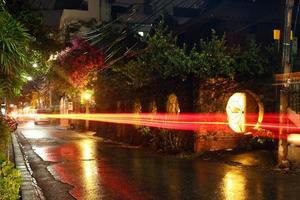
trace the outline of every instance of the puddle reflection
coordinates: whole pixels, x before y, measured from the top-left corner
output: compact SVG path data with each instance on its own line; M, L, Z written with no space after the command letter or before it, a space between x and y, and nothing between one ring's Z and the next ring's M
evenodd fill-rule
M95 158L94 152L96 152L95 142L94 142L90 140L82 140L84 141L80 141L79 148L80 146L81 159L86 160L96 159Z
M238 172L236 171L230 171L226 173L223 179L223 185L224 199L229 200L244 200L247 195L246 194L246 180L244 176Z
M82 198L85 199L96 199L97 195L103 193L102 191L101 182L101 177L98 172L98 163L95 159L96 146L95 142L94 142L90 140L82 140L84 141L80 141L79 147L81 156L80 157L82 161L80 162L81 166L80 167L82 170L82 182L80 185L84 186L83 187L82 189L79 189L79 192L75 192L76 196L77 194L80 199Z

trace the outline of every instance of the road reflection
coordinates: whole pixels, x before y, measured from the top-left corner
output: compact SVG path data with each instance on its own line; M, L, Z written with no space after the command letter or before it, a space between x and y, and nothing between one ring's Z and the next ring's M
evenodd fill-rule
M246 194L246 181L245 177L236 170L234 171L228 171L225 175L223 179L223 183L224 199L229 200L242 200L246 199L247 195Z
M82 183L84 186L81 191L77 192L75 188L74 193L78 197L85 199L95 199L95 193L101 193L101 177L98 172L98 163L95 159L95 152L97 151L95 142L94 142L90 140L82 140L79 145L81 154L81 160L82 158L81 164L82 172L83 176Z
M23 134L31 144L35 152L41 158L45 161L50 161L50 163L46 163L49 171L56 179L73 186L69 193L77 199L86 199L90 200L97 199L111 200L118 199L124 200L169 199L214 199L218 200L269 199L283 199L286 195L288 199L293 199L295 193L300 190L299 176L282 178L282 175L270 174L269 170L259 169L252 167L244 167L228 164L217 160L187 159L147 152L140 149L126 148L116 145L104 143L96 139L75 132L50 129L35 128L33 129L22 129ZM240 160L233 160L236 162L247 159L242 157Z
M71 143L72 144L65 144L57 146L37 147L34 148L35 151L43 160L55 162L59 162L60 163L49 166L48 169L53 176L57 179L74 186L74 188L70 191L71 195L78 199L120 199L141 200L146 199L146 195L142 192L140 192L138 187L125 173L112 163L110 163L103 159L101 159L102 155L97 153L97 147L98 143L92 140L87 139Z
M35 126L34 121L29 121L27 122L23 124L22 124L24 128L34 128Z

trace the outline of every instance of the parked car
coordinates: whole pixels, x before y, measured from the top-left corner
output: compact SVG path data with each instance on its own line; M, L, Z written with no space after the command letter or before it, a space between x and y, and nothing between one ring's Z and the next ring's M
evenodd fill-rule
M50 110L42 109L37 109L36 113L37 115L34 120L35 125L42 124L50 124L50 119L46 117L39 115L40 114L51 114L51 111Z

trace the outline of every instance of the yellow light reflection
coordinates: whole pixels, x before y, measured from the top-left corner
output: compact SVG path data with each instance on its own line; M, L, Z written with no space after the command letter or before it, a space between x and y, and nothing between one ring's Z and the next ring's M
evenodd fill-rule
M227 200L242 200L246 199L246 192L245 188L246 186L246 182L245 177L237 172L236 172L231 171L227 172L223 179L223 187L224 199Z
M94 199L95 193L94 195L94 191L99 191L101 190L99 182L100 184L100 178L98 172L97 162L95 158L95 154L97 150L95 142L89 139L80 142L80 147L82 162L83 180L84 184L84 189L82 194L83 199Z
M84 160L88 160L93 159L95 145L93 141L89 140L84 140L80 143L82 158Z

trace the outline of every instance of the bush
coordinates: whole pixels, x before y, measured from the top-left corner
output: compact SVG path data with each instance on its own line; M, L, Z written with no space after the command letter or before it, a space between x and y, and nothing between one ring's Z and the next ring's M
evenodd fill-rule
M190 144L191 140L191 134L181 131L170 130L154 128L144 127L145 126L138 128L138 132L146 138L147 138L147 145L149 145L153 148L164 152L173 153L188 152L193 150L189 148L193 145Z
M13 164L11 162L7 161L5 162L3 162L0 167L0 199L3 200L13 200L18 199L20 198L19 193L19 191L21 183L21 176L19 170L15 169Z
M256 131L258 132L253 134L253 138L250 141L249 147L252 149L274 149L276 146L276 142L274 138L275 138L273 133L270 131L264 129L260 129Z
M13 164L9 161L5 161L7 148L10 141L10 129L6 122L0 116L0 200L10 200L19 199L19 191L21 183L21 178L19 170L15 169Z
M5 155L7 148L7 147L10 141L10 130L8 125L3 119L3 117L2 119L0 115L0 163L2 163L1 161L4 157L5 159Z

